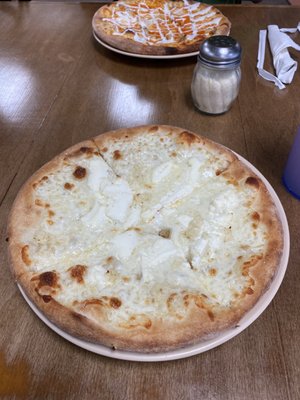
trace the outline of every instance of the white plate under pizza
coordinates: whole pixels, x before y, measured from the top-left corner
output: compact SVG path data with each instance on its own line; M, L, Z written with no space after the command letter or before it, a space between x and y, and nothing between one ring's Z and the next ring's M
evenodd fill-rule
M55 331L80 346L101 354L127 359L139 359L147 361L178 358L199 353L222 343L240 332L256 319L272 300L283 278L289 256L289 238L287 221L279 200L271 186L253 166L230 150L204 137L180 128L162 125L149 125L109 132L73 146L42 167L24 185L13 204L8 227L9 251L12 272L24 296L36 313Z

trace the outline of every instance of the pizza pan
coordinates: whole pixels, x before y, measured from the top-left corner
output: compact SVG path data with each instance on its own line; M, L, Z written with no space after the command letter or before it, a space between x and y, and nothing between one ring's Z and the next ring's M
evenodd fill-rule
M117 350L112 349L104 346L88 342L77 338L60 329L45 317L33 303L28 298L20 286L18 286L23 296L36 315L49 327L58 334L70 342L82 348L100 355L123 360L146 362L152 362L176 360L196 355L207 351L225 343L243 331L258 318L270 303L276 294L281 284L284 277L288 262L290 243L288 223L283 207L277 195L271 185L266 179L255 167L242 157L237 155L265 184L274 202L283 226L283 233L284 243L283 252L280 264L276 274L268 289L260 298L254 307L246 313L236 326L213 335L208 339L195 344L168 352L152 353L141 353Z
M147 55L128 52L119 49L111 46L104 41L99 38L95 32L96 31L93 31L93 35L96 41L106 48L114 52L124 55L137 58L154 59L172 59L185 58L198 55L199 51L189 53L170 55Z

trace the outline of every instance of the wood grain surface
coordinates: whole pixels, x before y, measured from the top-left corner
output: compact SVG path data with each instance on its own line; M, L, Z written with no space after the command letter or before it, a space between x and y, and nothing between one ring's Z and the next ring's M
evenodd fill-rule
M177 60L144 60L119 55L111 52L95 42L91 32L91 19L99 4L0 2L0 218L1 223L0 260L0 399L99 399L104 400L139 399L173 400L177 399L234 400L254 399L265 400L300 400L300 299L299 295L300 279L300 202L287 193L281 182L282 173L297 128L300 124L300 74L297 70L293 83L281 92L272 84L261 79L256 72L258 32L269 24L277 24L281 27L295 27L300 19L300 8L288 6L222 6L223 13L232 21L232 35L240 42L243 49L242 80L239 98L228 113L215 117L202 114L194 108L190 93L191 81L196 57ZM178 126L206 135L238 152L252 163L265 175L279 195L288 217L291 236L291 249L289 265L282 286L270 306L252 325L232 340L208 352L182 360L160 363L140 363L116 360L93 354L66 341L44 325L25 303L11 276L7 257L6 222L13 201L22 184L35 170L70 145L108 130L148 123L160 123ZM269 49L267 49L266 67L272 71ZM300 54L292 51L293 57L300 62Z

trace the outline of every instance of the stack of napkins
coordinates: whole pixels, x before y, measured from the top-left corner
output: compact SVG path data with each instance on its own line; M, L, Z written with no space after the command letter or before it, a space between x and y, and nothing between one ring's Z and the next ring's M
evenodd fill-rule
M291 47L299 51L300 51L300 45L296 44L286 33L294 33L298 31L300 32L300 23L299 21L297 28L284 28L280 29L277 25L268 25L268 38L273 58L273 64L276 72L276 76L267 71L263 67L264 63L266 42L267 30L261 30L259 36L259 44L257 68L260 76L267 80L274 82L279 89L285 88L284 84L288 84L292 82L294 74L297 69L297 62L291 58L287 48Z

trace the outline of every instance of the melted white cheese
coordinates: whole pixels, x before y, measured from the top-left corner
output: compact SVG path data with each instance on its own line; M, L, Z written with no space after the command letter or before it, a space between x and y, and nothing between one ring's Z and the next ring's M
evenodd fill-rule
M237 186L229 184L224 177L215 175L216 168L225 168L229 163L204 150L179 148L170 138L164 136L165 142L161 144L159 134L153 136L149 143L137 135L131 142L112 143L104 157L94 156L66 166L37 188L36 196L42 203L48 203L49 207L40 207L43 217L29 244L33 272L42 272L54 269L59 271L63 291L57 294L57 300L64 304L105 296L119 298L123 306L110 312L108 318L120 324L132 315L147 312L174 318L168 314L167 300L171 293L202 293L208 297L210 304L219 304L227 308L234 300L234 292L241 292L247 283L247 278L243 276L237 258L241 256L244 260L263 251L265 228L261 223L254 232L247 202L252 198ZM87 267L83 285L77 284L67 271L70 267L79 264ZM78 180L72 175L77 164L84 167L87 173L85 178ZM113 155L115 150L122 151L122 159L115 160ZM69 191L63 187L67 181L75 186ZM177 299L178 307L184 307ZM209 273L214 268L215 274ZM50 209L55 215L49 214Z

